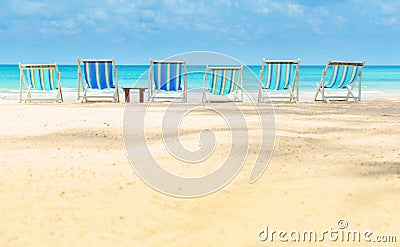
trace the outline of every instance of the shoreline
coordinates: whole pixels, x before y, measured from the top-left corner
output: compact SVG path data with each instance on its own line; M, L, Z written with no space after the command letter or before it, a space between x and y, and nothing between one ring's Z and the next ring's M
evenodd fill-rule
M391 99L395 100L400 98L400 90L388 90L380 90L362 91L362 101L367 101L379 99ZM78 103L76 99L77 95L77 89L63 89L64 103ZM19 91L4 93L6 92L0 92L0 102L13 101L19 101ZM316 91L299 91L299 102L313 102ZM188 91L188 102L194 103L201 102L201 97L202 91L199 89L197 90ZM244 101L248 102L252 101L257 103L258 91L247 91L247 97L245 93ZM131 90L131 102L138 102L139 95L137 90ZM124 95L122 89L119 91L120 99L120 103L125 103ZM53 94L40 92L40 97L47 98ZM145 104L147 100L147 90L145 93ZM352 100L349 101L352 102Z

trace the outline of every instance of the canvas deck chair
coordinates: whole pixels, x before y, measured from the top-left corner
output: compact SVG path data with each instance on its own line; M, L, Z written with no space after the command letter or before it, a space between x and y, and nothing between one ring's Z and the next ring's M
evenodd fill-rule
M361 100L361 92L362 70L366 62L347 62L333 61L329 60L323 72L321 81L317 85L317 92L315 96L315 101L320 100L328 102L332 99L333 100L347 100L352 99L357 102ZM341 93L338 91L343 91L343 93L334 95L327 93L335 91L337 93ZM353 92L358 81L358 93ZM318 99L319 94L321 94L321 99Z
M61 85L61 75L56 64L23 64L19 63L20 75L20 102L24 101L25 102L29 101L30 103L32 100L32 93L35 93L35 96L37 96L41 93L47 96L48 95L55 91L57 92L55 99L50 99L41 97L33 100L53 100L57 102L63 102L63 99Z
M296 60L269 60L263 59L262 65L262 69L260 71L259 87L258 102L264 102L267 98L289 99L291 103L299 100L299 83L298 78L300 62L300 59ZM287 91L288 95L283 94L280 92L284 92Z
M208 102L210 101L207 95L208 94L219 96L233 95L233 101L243 101L243 92L241 89L242 78L243 66L237 67L213 67L207 66L206 71L204 77L204 84L202 96L202 102ZM240 89L240 94L238 93Z
M113 102L119 102L118 81L118 73L115 64L114 58L108 60L96 60L78 59L78 100L81 100L81 102L86 102L90 99L97 101L107 99L111 100Z
M150 60L150 66L148 78L148 101L170 101L179 100L183 102L187 102L187 78L186 61L160 61Z

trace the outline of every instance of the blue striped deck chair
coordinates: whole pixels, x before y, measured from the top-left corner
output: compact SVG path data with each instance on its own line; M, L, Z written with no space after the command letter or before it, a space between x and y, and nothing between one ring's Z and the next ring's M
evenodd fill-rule
M260 73L259 87L258 102L263 102L267 99L271 99L275 98L282 99L289 99L291 103L299 100L299 73L300 59L296 60L269 60L263 59L262 66ZM288 91L290 95L285 95L279 92L279 91L283 92Z
M119 102L118 81L118 72L116 68L114 58L107 60L97 60L79 59L78 57L78 100L81 100L82 103L88 101L88 99L92 99L98 101L102 99L111 99L112 102ZM80 94L82 89L83 95Z
M323 72L321 81L317 85L317 92L315 96L315 101L320 100L324 101L329 102L330 99L335 100L346 100L353 99L357 102L361 101L361 91L362 71L365 61L361 62L347 62L333 61L329 60ZM336 91L337 94L339 90L340 91L344 91L344 94L328 95L328 91ZM354 89L357 83L358 81L358 93L355 95ZM317 99L319 94L321 94L321 99Z
M150 60L150 66L148 78L148 89L149 87L148 100L151 101L169 101L180 100L183 102L187 102L187 78L186 61L160 61Z
M43 95L49 95L56 90L57 94L54 100L55 101L59 103L64 101L63 100L61 85L61 75L56 64L23 64L19 63L20 75L20 102L24 101L25 102L29 101L30 103L32 100L32 94L34 91L35 96L39 96L39 91ZM54 99L46 99L42 97L33 100L52 100Z
M207 66L206 71L204 77L204 86L202 96L202 102L210 102L206 95L209 94L219 96L233 95L233 101L243 101L243 92L241 89L242 78L243 66L233 67L221 67ZM240 89L240 95L238 94Z

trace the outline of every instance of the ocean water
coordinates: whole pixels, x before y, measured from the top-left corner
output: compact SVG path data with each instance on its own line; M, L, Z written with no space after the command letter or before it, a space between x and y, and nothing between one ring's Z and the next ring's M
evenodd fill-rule
M363 70L362 81L363 94L383 96L389 93L393 95L400 94L400 66L365 66ZM119 86L136 86L147 87L147 77L148 65L117 65ZM316 83L320 81L322 73L325 65L309 66L311 65L301 65L299 72L300 92L312 93L316 91ZM0 65L0 93L14 93L18 92L19 86L19 70L18 65ZM61 81L64 92L72 91L76 91L78 78L76 65L59 65L59 70L61 73ZM248 92L253 93L257 91L258 87L258 78L261 65L252 65L245 68L243 75L243 86ZM203 88L203 78L206 66L190 65L187 67L188 73L188 89Z

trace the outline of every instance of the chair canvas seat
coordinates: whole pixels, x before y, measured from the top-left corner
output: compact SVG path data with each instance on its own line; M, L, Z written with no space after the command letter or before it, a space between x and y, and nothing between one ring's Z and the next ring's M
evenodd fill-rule
M361 99L362 69L366 62L349 62L333 61L329 60L323 72L321 80L317 85L317 91L315 96L315 100L322 100L328 102L331 100L347 100L352 99L357 102L362 100ZM354 90L357 83L358 85L358 90L357 94ZM321 94L321 99L318 99L319 94Z
M263 102L267 99L289 99L291 103L299 100L299 83L298 78L300 62L300 59L296 60L269 60L263 59L262 66L260 72L259 85L258 102Z
M187 78L186 61L164 61L150 60L150 67L148 77L148 89L149 87L148 100L151 101L173 101L178 100L182 102L187 102Z
M62 90L61 85L61 74L58 70L58 66L55 64L23 64L19 63L20 75L20 102L24 101L25 102L35 100L63 102ZM48 98L48 96L52 96L57 95L53 98ZM34 99L32 98L32 94L36 94L34 95Z
M206 71L204 77L204 83L202 97L202 102L209 102L211 98L207 95L221 96L225 96L229 99L231 96L233 101L243 101L243 90L241 89L243 66L237 67L222 67L210 66L206 65Z
M98 101L106 99L110 100L113 102L119 102L118 81L118 72L116 68L114 58L107 60L96 60L78 59L78 100L81 100L81 102L87 102L89 99L92 100ZM81 89L83 93L81 96Z

